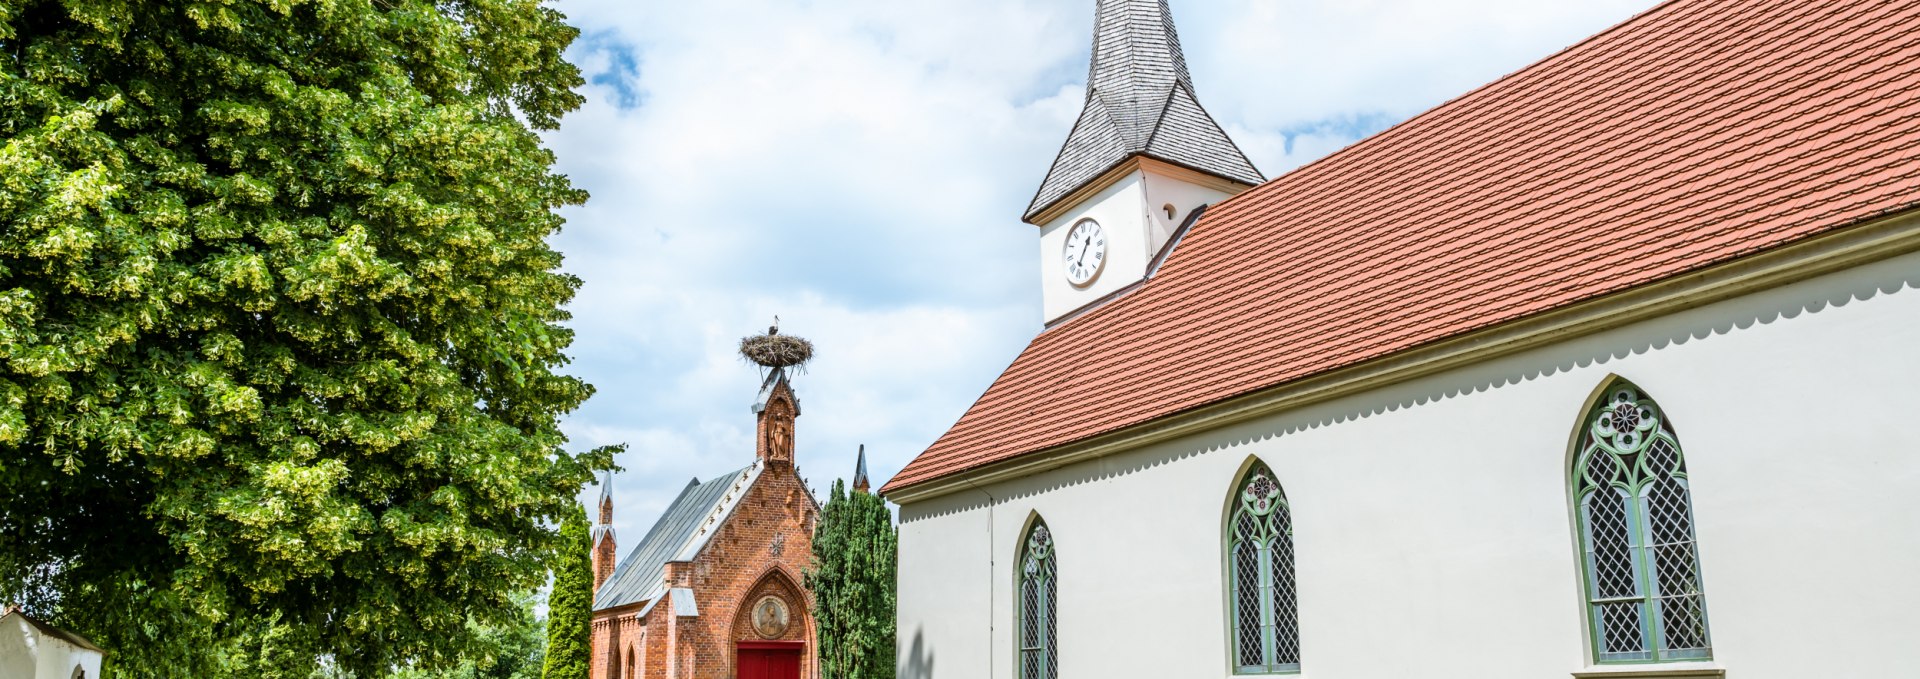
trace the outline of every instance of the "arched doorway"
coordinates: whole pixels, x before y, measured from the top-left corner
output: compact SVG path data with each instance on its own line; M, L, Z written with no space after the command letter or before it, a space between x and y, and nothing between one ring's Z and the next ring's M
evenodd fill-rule
M803 679L811 625L806 600L801 590L785 572L777 568L768 572L748 591L735 615L734 629L736 679Z

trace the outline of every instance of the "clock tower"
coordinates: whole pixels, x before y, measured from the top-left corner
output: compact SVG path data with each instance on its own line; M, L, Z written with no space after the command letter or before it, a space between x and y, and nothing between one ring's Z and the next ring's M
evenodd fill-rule
M1152 267L1171 249L1199 209L1245 190L1265 180L1222 129L1198 103L1166 0L1096 0L1096 24L1087 94L1083 110L1022 220L1039 227L1044 318L1050 325L1109 298L1150 276Z

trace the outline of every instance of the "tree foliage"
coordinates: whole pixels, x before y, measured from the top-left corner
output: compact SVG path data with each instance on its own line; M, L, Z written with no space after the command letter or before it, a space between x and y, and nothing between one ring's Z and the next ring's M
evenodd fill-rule
M392 673L393 679L540 679L545 649L544 627L534 614L535 594L527 593L517 596L513 616L489 626L472 624L478 636L477 652L470 651L451 669L435 671L408 669Z
M547 649L542 679L588 679L591 653L590 627L593 592L593 578L588 520L583 507L576 507L560 528L563 550L555 561L553 592L550 598L547 626Z
M515 596L516 608L513 614L491 626L469 623L477 636L477 643L466 650L460 660L451 666L430 670L413 667L397 668L370 676L385 679L539 679L544 656L545 638L543 623L534 613L541 600L537 592L525 592ZM357 679L358 675L335 666L330 658L302 679ZM228 677L254 677L272 673L267 664L255 663L253 667L233 668Z
M822 508L813 542L813 559L803 578L813 597L813 614L822 676L837 679L891 679L895 676L896 644L896 576L898 539L891 512L882 498L863 492L847 492L842 481L836 481L830 492L828 503Z
M451 667L490 629L517 614L512 593L539 587L576 490L611 461L611 450L570 454L555 421L589 396L590 386L560 372L571 337L562 308L579 286L544 240L562 226L554 209L583 201L535 136L579 104L579 73L560 56L578 32L535 0L0 0L0 489L0 595L103 642L119 668L137 676L220 676L235 658L258 658L268 674L308 670L324 656L365 677L395 667Z

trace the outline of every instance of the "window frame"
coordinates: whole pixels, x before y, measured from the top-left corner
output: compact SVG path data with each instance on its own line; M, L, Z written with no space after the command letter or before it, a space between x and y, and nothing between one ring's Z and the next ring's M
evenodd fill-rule
M1057 553L1057 543L1045 521L1036 514L1022 532L1013 566L1014 570L1013 606L1014 620L1013 630L1014 676L1018 679L1058 679L1058 585L1060 572ZM1044 540L1040 566L1035 568L1036 588L1035 599L1041 603L1039 616L1035 618L1040 629L1035 634L1037 646L1029 647L1026 642L1027 603L1026 588L1029 581L1026 565L1034 549L1036 533ZM1030 652L1038 656L1038 677L1028 677L1026 660Z
M1233 676L1299 675L1302 671L1304 655L1299 636L1299 619L1297 554L1294 550L1294 524L1291 505L1284 488L1270 467L1257 459L1252 459L1234 478L1227 500L1221 534L1227 665ZM1245 665L1240 662L1241 626L1240 568L1236 551L1242 543L1238 530L1241 516L1251 510L1246 492L1257 476L1263 474L1274 486L1274 506L1264 514L1253 512L1255 519L1262 527L1261 534L1251 539L1255 553L1257 599L1260 603L1262 659L1277 660L1280 652L1280 616L1273 594L1277 584L1274 577L1275 542L1285 539L1291 569L1293 640L1295 662ZM1285 516L1285 528L1274 526L1275 517Z
M1599 389L1581 414L1573 439L1567 478L1580 580L1580 600L1589 661L1596 665L1647 665L1712 661L1713 648L1696 515L1685 449L1663 407L1646 390L1616 377ZM1667 649L1664 602L1656 559L1650 495L1662 478L1671 479L1685 494L1687 539L1691 550L1694 596L1698 599L1701 649ZM1590 499L1602 491L1619 494L1635 593L1633 597L1602 597L1599 590ZM1621 402L1623 393L1631 396L1631 403L1648 409L1657 419L1645 441L1628 454L1620 454L1617 447L1599 440L1597 420ZM1642 652L1605 653L1605 626L1601 605L1638 601ZM1605 483L1596 483L1587 478L1589 464L1596 453L1614 455L1614 471ZM1645 457L1662 441L1672 448L1674 461L1672 470L1651 473Z

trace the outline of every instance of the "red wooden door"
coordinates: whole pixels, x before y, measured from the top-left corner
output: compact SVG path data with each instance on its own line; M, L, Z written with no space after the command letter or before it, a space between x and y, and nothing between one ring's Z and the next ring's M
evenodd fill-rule
M801 679L801 644L763 643L742 642L737 650L736 679Z

